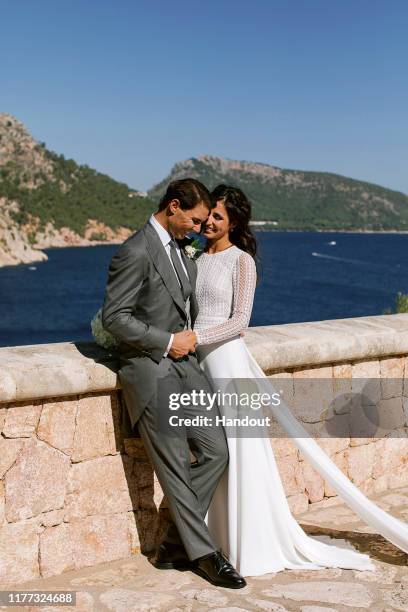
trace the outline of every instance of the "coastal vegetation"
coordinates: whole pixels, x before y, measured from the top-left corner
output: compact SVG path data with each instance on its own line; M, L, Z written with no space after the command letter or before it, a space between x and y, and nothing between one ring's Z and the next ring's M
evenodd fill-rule
M114 180L105 174L100 173L85 165L79 165L73 160L44 149L44 158L52 164L52 178L48 177L44 170L38 169L33 178L36 183L34 188L27 185L28 174L19 172L18 164L11 162L0 168L0 197L19 202L19 211L12 214L19 225L29 222L31 216L40 219L40 227L51 221L56 228L67 227L82 235L90 218L100 221L112 228L125 227L135 229L141 226L156 205L148 198L139 196L125 184Z
M158 201L169 181L187 175L202 181L211 189L220 183L232 184L243 189L253 203L253 219L274 222L268 229L283 230L325 230L370 231L408 231L408 195L369 183L326 172L310 172L284 169L264 164L230 160L209 156L204 156L197 158L192 158L176 164L166 178L148 192L151 198Z
M386 309L383 314L391 314L408 313L408 294L403 294L402 292L398 292L395 299L395 305L394 309L390 308Z
M313 231L335 230L346 231L408 231L408 195L379 186L330 173L287 170L266 164L230 160L212 156L195 157L175 164L168 176L145 194L90 167L48 149L45 143L36 141L21 122L11 115L0 112L0 265L38 260L40 249L60 246L87 245L105 242L121 242L145 223L170 181L178 178L195 177L211 189L220 182L242 187L253 203L253 220L259 229Z

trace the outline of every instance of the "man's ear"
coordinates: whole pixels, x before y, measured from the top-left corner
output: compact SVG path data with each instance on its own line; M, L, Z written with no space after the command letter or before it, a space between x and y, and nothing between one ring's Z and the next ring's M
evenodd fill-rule
M178 199L174 199L170 201L168 205L168 210L173 214L181 207L180 202Z

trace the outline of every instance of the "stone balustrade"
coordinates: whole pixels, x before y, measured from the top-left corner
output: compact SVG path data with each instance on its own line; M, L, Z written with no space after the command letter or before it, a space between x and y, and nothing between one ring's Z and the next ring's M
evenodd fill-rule
M150 466L140 438L123 438L121 395L116 373L117 365L111 355L92 344L60 343L56 344L0 348L0 586L15 585L41 576L46 577L98 563L152 550L166 524L167 512L160 487ZM351 390L360 379L378 380L379 400L387 416L388 432L387 437L351 435L338 437L319 437L319 443L351 480L367 494L376 493L408 483L408 314L401 314L253 328L246 333L245 340L251 352L272 382L293 389L298 380L325 380L332 390ZM336 493L303 459L293 442L281 434L271 440L290 506L295 514L335 503ZM298 417L317 431L327 418L327 398L319 396L298 398ZM317 409L318 417L303 407L310 402Z

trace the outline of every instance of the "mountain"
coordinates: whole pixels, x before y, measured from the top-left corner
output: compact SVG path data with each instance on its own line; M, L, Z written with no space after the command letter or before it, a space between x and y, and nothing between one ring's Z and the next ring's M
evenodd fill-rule
M85 165L79 165L73 160L48 150L44 144L35 141L23 124L11 115L2 112L0 116L0 266L46 259L46 255L38 249L55 246L88 245L103 243L121 242L143 224L155 205L149 198L137 191Z
M196 158L192 158L175 164L168 176L147 193L155 202L159 199L169 181L189 176L198 179L211 189L221 182L240 187L253 202L253 220L274 222L275 229L314 230L334 229L343 230L408 230L408 195L369 183L344 177L333 173L289 170L265 164L230 160L207 155Z
M182 177L195 177L211 188L220 183L226 183L242 187L253 203L253 220L268 223L276 229L319 230L329 229L350 230L408 230L408 196L379 186L329 173L286 170L265 164L229 160L211 156L202 156L177 163L165 179L149 191L146 195L95 170L49 150L44 143L37 142L22 123L11 115L0 112L0 266L40 261L48 257L40 250L51 247L121 242L146 221L170 181Z

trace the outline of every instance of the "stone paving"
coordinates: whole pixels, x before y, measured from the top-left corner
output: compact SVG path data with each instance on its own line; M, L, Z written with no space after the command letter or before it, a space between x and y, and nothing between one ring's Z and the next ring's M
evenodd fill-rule
M297 518L306 531L324 541L355 548L370 555L376 567L375 572L366 572L336 569L326 569L311 571L286 571L247 579L248 587L238 590L223 589L212 586L191 572L157 571L142 554L137 554L129 558L65 573L54 577L17 585L14 590L68 590L77 592L77 602L75 607L62 606L22 607L7 608L0 605L0 610L22 610L36 612L73 611L77 612L106 611L122 612L145 611L185 612L210 610L217 612L262 611L279 612L291 611L314 612L347 611L369 609L375 612L385 612L397 610L408 611L408 556L389 543L361 522L353 512L335 497L313 505L310 510ZM404 521L408 521L408 486L386 492L373 498L381 507Z

